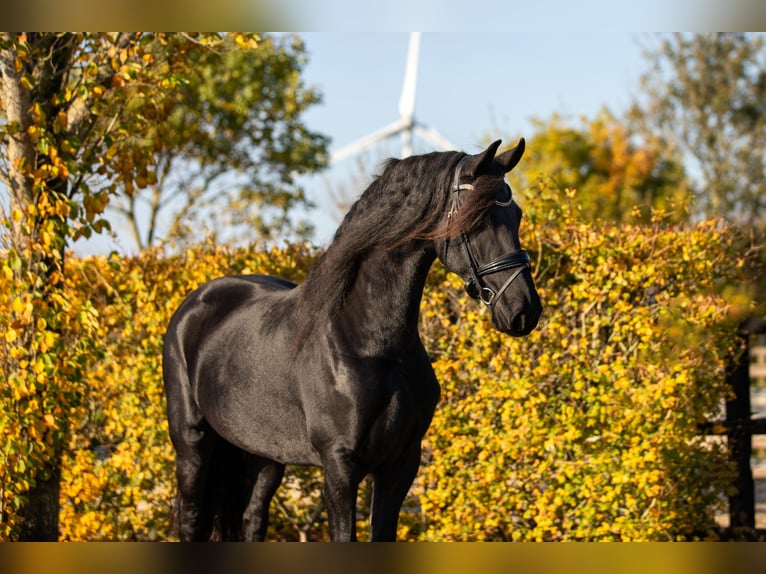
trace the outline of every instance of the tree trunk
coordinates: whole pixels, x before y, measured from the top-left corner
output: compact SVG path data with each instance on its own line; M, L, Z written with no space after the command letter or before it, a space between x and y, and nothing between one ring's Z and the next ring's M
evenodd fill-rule
M20 541L41 542L53 542L58 541L59 523L60 468L60 460L50 461L54 467L48 469L48 477L43 480L38 480L36 485L28 491L28 501L23 510L23 521L19 538Z
M35 159L35 147L29 135L31 100L29 90L22 85L23 70L17 66L19 55L12 49L0 50L0 94L3 104L3 108L8 124L17 126L16 133L7 140L7 157L9 166L8 181L11 211L15 209L23 210L34 200L33 183L24 172L23 166L33 166ZM11 218L11 238L13 245L22 250L27 241L22 232L20 223Z
M54 48L61 39L65 48L71 50L72 40L66 36L42 35L38 37L30 37L29 45L36 45L49 57L27 62L10 41L7 49L0 50L0 98L7 124L12 127L6 150L8 168L5 181L9 189L11 214L17 210L25 215L42 193L65 197L68 181L51 181L43 191L35 190L35 183L30 174L48 159L44 155L38 154L29 128L33 126L32 110L34 101L48 107L52 96L60 87L63 71L56 66L59 59L67 59L70 54ZM57 541L59 528L60 456L56 455L45 462L45 466L36 471L36 484L25 493L27 500L20 512L22 518L20 540L29 541ZM51 275L58 269L63 269L66 240L66 222L58 215L38 215L39 218L56 218L64 223L57 226L59 256L47 255L24 255L28 247L39 242L36 230L25 232L23 224L26 218L11 217L10 244L14 251L28 259L26 272L41 279L42 287L31 287L38 299L46 299L52 288ZM3 39L16 40L18 33L3 33ZM25 327L34 330L34 322Z

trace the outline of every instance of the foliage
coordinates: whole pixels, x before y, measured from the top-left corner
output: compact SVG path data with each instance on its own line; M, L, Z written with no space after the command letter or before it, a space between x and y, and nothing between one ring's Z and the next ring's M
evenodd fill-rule
M399 538L411 540L663 540L709 536L714 514L731 483L725 444L707 442L697 431L697 423L715 416L725 394L724 367L735 351L737 319L750 305L731 288L748 269L743 257L733 251L734 230L717 220L679 228L662 223L585 226L579 217L577 194L562 196L543 186L531 191L522 234L530 252L535 254L535 272L546 308L541 326L528 338L511 339L492 331L486 311L462 294L459 280L435 265L424 296L421 330L444 391L425 444L423 466L402 513ZM71 431L62 436L61 538L68 540L160 540L172 538L173 455L166 428L160 366L162 334L172 312L190 290L210 278L228 273L253 272L274 274L300 281L318 254L312 248L290 247L263 252L252 248L229 249L208 245L171 256L152 250L133 258L99 257L72 260L62 296L67 305L57 320L66 325L66 345L90 348L88 359L75 374L81 398L75 404L49 394L51 388L71 389L72 370L46 355L26 365L31 381L41 368L48 380L45 397L11 399L29 388L17 375L4 389L4 404L28 407L28 420L4 410L3 432L6 505L3 538L13 538L13 485L29 476L7 453L11 444L44 452L50 434L68 419ZM271 539L326 539L327 533L321 506L318 471L291 467L272 507ZM14 353L8 328L2 334L4 360ZM10 261L4 260L0 277L5 287L12 278ZM29 308L12 300L0 308L24 314ZM46 400L52 420L33 410ZM368 484L362 485L362 507L370 496ZM38 346L46 345L46 331L40 332Z
M51 463L58 460L71 430L71 422L78 414L81 396L85 393L83 375L90 364L97 359L103 343L95 338L98 314L88 301L72 302L67 293L68 283L57 269L52 270L50 282L46 284L34 272L34 262L44 248L39 244L32 244L22 254L10 249L0 262L3 287L0 291L0 539L16 538L21 531L24 517L23 508L28 501L29 492L56 475L56 465Z
M112 194L120 188L129 194L143 187L156 176L153 169L153 153L166 144L153 136L155 127L166 119L172 108L174 94L185 83L190 55L198 51L212 50L224 41L217 35L179 35L125 33L27 34L4 34L0 46L3 59L2 110L5 120L0 134L6 151L0 172L11 194L11 209L44 202L56 206L60 218L72 224L64 236L73 239L99 232L110 225L101 216ZM242 45L249 50L256 37L236 35ZM170 45L163 54L157 53L156 45Z
M9 196L0 205L3 270L5 283L2 333L4 350L0 359L0 445L0 465L4 470L0 484L0 536L47 539L55 536L57 509L46 509L43 502L56 494L60 458L79 415L86 389L81 376L98 358L99 347L92 338L96 329L92 305L86 299L74 304L66 265L66 246L72 241L110 228L102 213L118 188L130 192L146 185L153 177L154 154L164 143L146 136L169 115L176 90L183 85L191 52L219 49L228 37L236 49L252 50L258 41L254 35L234 34L223 38L217 34L61 33L1 33L0 42L0 178ZM172 41L173 47L159 59L153 47Z
M592 119L581 117L579 125L574 125L564 117L556 115L545 121L539 119L533 120L537 130L532 134L524 159L523 179L519 188L527 188L543 176L551 186L560 189L577 189L582 216L588 220L603 219L618 221L649 221L653 210L661 209L671 215L676 222L686 220L689 196L688 183L680 160L660 145L660 141L655 137L639 138L636 132L605 109Z
M671 227L641 211L644 223L582 225L583 217L603 208L590 202L587 179L581 192L558 196L542 184L528 196L524 234L548 310L540 328L527 339L508 340L490 330L485 311L459 294L459 285L436 267L424 299L423 332L445 390L426 444L424 467L403 515L401 533L406 539L670 539L705 535L729 482L724 446L706 443L696 432L696 423L713 415L726 391L722 371L736 344L736 318L750 306L730 288L745 278L746 262L733 245L737 234L719 220L688 227ZM110 228L103 211L118 191L131 195L154 184L164 137L159 136L186 85L205 103L204 76L188 78L189 61L212 65L207 49L256 50L257 38L251 35L89 34L4 34L0 35L1 176L10 196L3 205L0 307L0 539L21 538L34 490L61 478L60 537L70 540L148 540L169 538L173 491L172 454L166 432L159 360L163 328L182 297L202 281L230 272L268 272L300 280L316 256L311 249L291 248L263 253L250 249L194 248L172 257L153 250L134 258L71 259L65 252L70 241ZM324 525L317 517L317 473L291 468L287 489L281 489L274 518L276 538L325 537ZM593 190L633 188L632 172L648 178L639 148L616 144L632 140L607 122L594 138L605 154L600 165L629 165L613 188L608 169ZM306 148L296 148L297 158L282 158L288 148L274 147L277 158L302 163ZM289 183L289 175L280 174L278 186ZM287 83L296 88L294 72Z
M102 229L106 225L99 217L104 197L85 183L85 175L98 169L115 177L120 168L112 160L117 151L127 154L132 150L124 138L113 140L116 129L100 130L99 137L91 137L95 125L110 116L101 99L104 79L113 85L121 72L105 61L87 63L85 56L95 37L69 34L3 34L0 38L0 104L3 120L0 131L4 152L0 166L0 176L10 196L3 204L2 241L7 300L4 306L3 336L5 347L0 368L2 449L0 463L5 470L0 487L3 536L50 537L56 526L49 513L23 515L22 506L34 509L35 497L47 485L49 495L58 474L58 460L82 392L81 375L89 360L87 352L95 346L90 338L92 316L88 307L73 307L65 295L64 254L68 238ZM82 212L74 202L75 195L81 200ZM100 155L113 146L113 156ZM124 89L119 100L128 101ZM102 37L105 42L118 37Z
M698 195L696 211L708 217L723 216L740 223L763 226L764 198L766 194L765 171L766 141L766 52L763 33L676 34L659 36L657 43L646 52L650 66L643 78L642 98L634 107L633 115L636 125L675 146L692 161Z
M126 187L113 204L117 213L127 220L137 246L162 245L170 241L193 241L209 231L221 242L231 243L235 239L271 238L289 231L307 232L307 224L292 225L291 215L295 207L308 205L308 199L295 182L296 175L320 169L326 161L326 138L308 130L302 121L303 112L320 101L316 91L303 85L300 75L307 59L303 42L295 35L262 35L255 49L230 49L237 38L227 35L223 47L212 50L188 50L185 56L182 85L168 97L168 116L150 128L144 138L162 143L154 148L154 171L139 188ZM166 61L184 41L183 36L171 36L151 41L147 51L155 60ZM160 228L159 221L167 221L165 228Z
M265 252L248 249L233 250L210 246L201 246L167 258L161 251L149 251L136 258L100 257L72 261L72 273L78 280L71 297L91 302L99 315L97 336L103 347L102 359L89 370L83 382L89 390L78 420L78 431L72 435L63 463L61 505L61 538L65 540L159 540L171 537L171 512L175 490L172 447L168 438L161 374L162 339L170 316L186 295L201 283L223 274L261 272L301 280L316 255L310 249L297 247ZM275 505L273 522L278 535L299 538L301 529L307 537L316 526L316 519L308 520L316 507L316 501L295 498L295 482L305 490L317 483L317 472L291 468Z
M539 198L523 231L530 249L538 252L535 269L545 309L543 323L526 339L508 339L493 331L484 312L455 294L456 281L448 277L426 299L424 314L444 394L425 444L429 462L422 471L420 499L424 518L419 538L446 540L670 540L712 536L714 515L731 480L726 448L699 435L697 423L716 417L728 390L724 382L726 366L737 349L736 320L750 310L748 301L731 290L745 275L746 261L736 250L736 231L715 219L687 227L666 226L657 221L644 225L582 224L578 218L576 193L570 192L564 202L543 187L532 192Z

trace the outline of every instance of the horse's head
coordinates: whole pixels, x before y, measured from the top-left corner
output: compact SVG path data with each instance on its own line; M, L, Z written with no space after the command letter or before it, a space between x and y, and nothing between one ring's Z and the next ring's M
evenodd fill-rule
M542 306L530 272L530 257L522 250L518 235L522 214L520 207L513 201L512 190L503 177L519 162L524 151L523 138L516 147L496 156L499 140L477 155L464 155L455 168L448 204L445 238L436 241L437 255L448 269L464 278L466 291L471 297L482 300L491 311L493 326L502 332L515 336L527 335L536 327L542 311Z

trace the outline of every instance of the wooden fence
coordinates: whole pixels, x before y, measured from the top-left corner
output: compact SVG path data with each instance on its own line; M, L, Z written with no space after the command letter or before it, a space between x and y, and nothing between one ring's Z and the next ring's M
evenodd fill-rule
M728 372L728 382L733 391L734 398L725 404L725 420L702 424L702 431L709 435L725 435L730 447L732 459L737 471L735 486L736 491L729 499L729 527L723 532L724 538L735 539L766 539L766 530L756 530L756 514L755 483L751 464L752 450L752 436L757 435L766 435L766 418L753 418L751 407L750 346L754 336L766 334L766 321L759 318L750 318L740 326L739 334L743 339L745 350Z

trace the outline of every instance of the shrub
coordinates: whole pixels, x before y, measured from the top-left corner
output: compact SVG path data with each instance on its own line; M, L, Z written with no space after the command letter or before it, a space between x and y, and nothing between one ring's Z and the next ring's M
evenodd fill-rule
M537 252L538 285L545 307L544 318L537 330L524 339L507 338L493 331L483 311L456 294L457 281L446 276L426 299L424 315L444 394L426 441L428 463L422 471L420 497L424 519L419 537L426 540L668 540L713 536L715 514L732 480L725 444L708 441L698 433L698 423L716 416L728 392L724 372L740 343L734 334L740 317L749 310L748 299L732 289L742 281L747 259L737 252L737 234L721 221L706 221L693 226L577 224L575 202L545 204L545 189L533 210L529 249Z
M540 327L527 338L513 339L493 331L482 305L463 296L460 281L435 264L423 300L421 331L444 391L426 440L421 471L402 512L399 536L411 540L670 540L713 536L713 517L732 481L725 444L707 441L697 430L698 423L715 416L727 392L724 370L737 349L737 319L750 311L749 301L734 289L747 271L746 257L737 252L737 233L720 221L706 221L693 226L637 225L578 222L576 197L571 191L562 200L543 187L527 209L521 236L535 261L534 269L545 309ZM170 540L174 491L173 454L167 431L161 373L161 341L170 316L186 294L206 280L223 274L253 272L273 274L300 281L318 256L313 248L295 246L263 252L207 245L171 256L152 250L133 258L97 257L70 260L55 333L42 324L34 339L41 365L21 355L6 322L0 354L6 365L2 382L3 539L13 539L15 480L28 481L23 458L11 456L25 444L34 457L44 456L54 431L29 425L28 389L20 381L35 380L36 368L56 393L75 393L78 400L47 400L42 424L66 420L56 440L63 443L60 538L68 540ZM319 473L292 467L272 509L272 539L327 538L326 525L318 515ZM29 310L26 302L13 299L11 260L0 261L3 300L16 322ZM53 335L66 341L70 351L56 360L41 350Z

